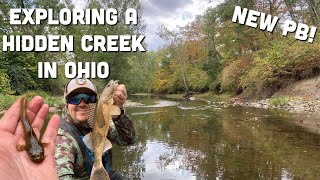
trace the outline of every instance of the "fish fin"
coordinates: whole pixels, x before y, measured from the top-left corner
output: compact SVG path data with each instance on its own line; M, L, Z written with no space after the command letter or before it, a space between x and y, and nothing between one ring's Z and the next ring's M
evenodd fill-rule
M93 136L91 132L89 133L88 134L84 136L82 140L87 147L92 151L94 151L93 147L93 143L92 136ZM103 153L112 148L112 144L106 137L105 145L104 143Z
M103 166L102 165L98 167L97 167L94 165L91 172L90 180L110 180L110 178L107 172Z
M93 147L92 132L91 132L87 134L83 137L83 139L82 140L87 147L92 151L94 151L93 148Z
M16 146L17 151L22 151L26 150L26 143L24 139L25 138L20 137Z
M26 148L27 147L23 144L17 144L16 148L18 152L19 151L24 151Z
M110 149L112 148L112 144L107 138L106 140L104 148L104 151L102 152L105 152Z
M119 107L115 105L112 105L112 106L111 110L110 115L114 117L119 116L121 113L121 111Z

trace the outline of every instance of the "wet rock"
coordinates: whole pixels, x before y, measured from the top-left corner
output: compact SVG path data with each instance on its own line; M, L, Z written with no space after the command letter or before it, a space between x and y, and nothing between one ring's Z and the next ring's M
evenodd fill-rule
M217 102L217 104L221 105L225 105L227 103L225 102Z
M255 122L259 120L258 117L255 117L251 118L246 118L247 121Z

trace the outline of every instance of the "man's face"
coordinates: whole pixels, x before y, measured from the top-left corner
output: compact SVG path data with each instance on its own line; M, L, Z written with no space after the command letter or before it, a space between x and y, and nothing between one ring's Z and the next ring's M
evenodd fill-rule
M78 105L68 103L67 106L67 108L72 119L77 122L82 123L86 122L88 118L87 116L86 109L86 104L83 98ZM87 89L77 89L68 96L69 97L75 96L79 94L82 94L93 95L92 91L91 91Z

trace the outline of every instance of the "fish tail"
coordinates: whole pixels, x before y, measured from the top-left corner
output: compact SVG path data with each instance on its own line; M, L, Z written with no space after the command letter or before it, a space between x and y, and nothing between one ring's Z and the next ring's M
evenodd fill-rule
M110 178L107 172L103 166L102 165L100 166L96 166L94 164L91 172L90 180L110 180Z

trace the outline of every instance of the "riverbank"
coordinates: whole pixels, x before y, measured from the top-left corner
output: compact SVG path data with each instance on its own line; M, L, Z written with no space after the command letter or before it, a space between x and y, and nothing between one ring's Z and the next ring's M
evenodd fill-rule
M208 105L217 104L222 105L225 107L231 106L236 107L254 107L256 108L284 110L291 113L289 114L292 118L292 122L311 131L312 132L316 132L320 134L320 99L306 99L299 97L280 96L262 100L245 100L241 98L233 96L229 94L223 94L217 95L210 92L199 94L195 94L189 99L193 100L206 102ZM63 104L62 98L58 97L53 97L45 96L45 103L49 103L49 112L54 113L58 113L62 110ZM183 94L172 94L163 96L166 98L184 100ZM144 105L134 101L130 101L130 97L126 102L124 106L126 107L139 106ZM8 97L7 95L6 103L4 103L8 105L13 103L19 96L14 96ZM6 109L4 105L0 111L0 115L5 113ZM155 96L151 94L134 94L140 96L144 95L149 96ZM134 96L133 94L128 96ZM1 100L4 101L4 99Z
M301 97L279 96L261 100L245 100L241 98L227 94L218 95L211 93L205 93L201 94L196 94L192 96L189 100L196 100L205 101L210 104L212 102L219 102L220 104L224 104L230 106L237 106L252 107L268 109L279 109L286 110L290 112L299 113L311 114L316 115L320 115L320 99L305 99ZM171 95L164 95L168 98L179 99L184 99L182 94L173 94Z
M305 100L299 97L276 97L278 98L273 98L262 100L256 101L258 100L252 101L242 101L237 98L231 98L230 100L233 106L241 106L254 107L268 109L280 109L295 113L303 113L307 114L320 115L320 100Z
M320 117L320 99L318 98L314 99L310 98L297 97L289 96L282 96L278 94L277 97L270 98L261 100L246 100L242 98L237 97L230 94L220 94L218 95L211 92L205 92L207 93L195 94L189 99L192 100L206 101L209 104L213 103L217 103L222 104L226 106L235 106L252 107L268 109L279 109L288 111L292 113L298 113L310 115L315 115ZM61 97L54 97L47 94L43 92L32 92L27 95L39 95L45 98L44 99L45 103L49 104L49 112L53 112L55 113L61 111L63 106L63 102ZM3 114L15 100L21 96L5 96L0 95L0 101L2 105L0 108L0 114ZM169 94L163 96L167 98L178 99L184 99L183 94ZM125 105L126 107L133 106L139 106L139 103L128 100ZM141 96L145 95L149 96L153 94L132 94ZM320 127L320 121L319 124Z
M246 100L233 96L229 94L225 94L217 95L210 92L199 94L195 94L189 99L194 100L204 101L210 104L211 103L218 102L227 106L235 106L252 107L268 109L280 109L288 111L294 113L301 113L313 115L320 115L320 99L305 99L301 97L291 97L287 96L281 97L282 96L261 100ZM56 112L61 111L63 106L63 102L61 97L53 97L40 93L44 98L45 103L48 103L50 108L48 112ZM2 105L0 108L0 113L4 113L14 101L21 96L0 96L2 97L0 101ZM184 99L183 94L170 94L168 95L164 95L165 98L180 99L180 100ZM131 102L129 99L124 106L137 106L140 105L136 102ZM142 94L145 95L153 95L151 94ZM142 95L140 94L133 94L136 95ZM37 93L31 93L34 95Z
M44 103L48 104L49 106L49 112L53 112L55 113L61 111L64 103L63 101L63 97L61 96L54 96L42 91L31 91L33 92L28 92L20 96L12 95L8 95L0 94L0 114L4 114L9 107L19 98L23 96L27 96L28 101L30 101L31 97L38 96L40 96L44 98Z
M243 107L251 107L267 109L283 110L290 113L291 118L292 116L292 122L312 132L316 132L316 133L320 134L320 100L316 98L316 99L307 98L299 97L279 96L266 99L262 100L247 100L227 94L218 95L211 93L206 93L202 94L197 94L193 95L190 99L191 100L205 101L209 104L217 104L222 105L225 107L231 106L238 107L236 106ZM173 94L171 95L167 95L164 97L170 98L183 100L183 94Z
M302 113L312 115L320 116L320 75L314 77L294 82L280 89L271 97L267 99L260 100L256 100L257 97L253 97L249 98L244 95L235 96L230 94L216 94L209 92L201 94L195 94L191 99L213 102L214 101L220 101L228 105L237 106L254 107L268 109L280 109L295 113ZM167 95L167 97L174 98L183 98L183 95Z

